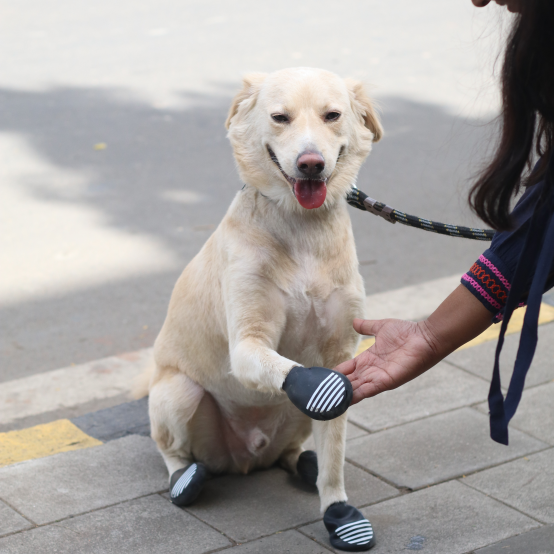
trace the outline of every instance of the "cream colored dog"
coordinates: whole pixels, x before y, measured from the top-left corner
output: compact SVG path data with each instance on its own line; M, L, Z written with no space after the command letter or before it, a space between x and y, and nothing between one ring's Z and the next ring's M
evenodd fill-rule
M167 317L155 344L156 369L149 382L151 431L171 475L194 462L201 462L213 473L231 472L246 473L255 468L267 468L276 462L294 473L303 444L313 430L319 467L317 482L322 510L334 503L346 501L343 472L345 450L346 414L328 422L313 421L294 407L281 388L292 366L322 366L331 368L354 355L359 337L352 327L352 318L364 316L364 293L345 196L356 180L358 169L382 133L378 118L361 84L318 69L294 68L268 74L249 74L232 104L226 125L244 187L236 196L221 224L181 275L172 294Z

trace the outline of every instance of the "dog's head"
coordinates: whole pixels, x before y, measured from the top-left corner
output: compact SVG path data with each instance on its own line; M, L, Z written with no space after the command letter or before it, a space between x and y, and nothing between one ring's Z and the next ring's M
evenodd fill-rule
M226 125L242 179L273 200L291 209L298 210L330 207L348 192L355 181L360 167L371 149L372 142L376 142L381 138L383 131L375 110L360 82L341 78L329 71L307 68L291 68L268 74L253 74L245 76L242 89L233 100Z

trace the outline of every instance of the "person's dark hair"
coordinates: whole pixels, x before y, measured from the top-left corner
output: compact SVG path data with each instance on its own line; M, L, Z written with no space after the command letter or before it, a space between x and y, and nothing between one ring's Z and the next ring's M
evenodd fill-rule
M469 199L471 207L484 222L496 229L503 230L511 228L510 202L522 185L529 186L538 182L545 174L550 156L554 154L554 0L521 0L521 13L517 15L507 43L501 77L502 83L502 109L501 121L502 127L500 140L492 161L477 179L470 192ZM533 146L542 159L537 170L525 179L524 174L532 160Z

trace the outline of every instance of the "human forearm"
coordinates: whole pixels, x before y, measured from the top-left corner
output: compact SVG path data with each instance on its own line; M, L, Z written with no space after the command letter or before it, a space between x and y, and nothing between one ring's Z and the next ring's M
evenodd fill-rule
M439 361L464 344L479 335L492 324L492 313L462 285L459 285L439 306L429 317L418 324L428 339Z

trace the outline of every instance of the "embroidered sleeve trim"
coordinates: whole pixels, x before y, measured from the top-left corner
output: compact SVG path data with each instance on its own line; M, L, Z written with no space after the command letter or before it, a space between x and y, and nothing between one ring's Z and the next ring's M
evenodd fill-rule
M492 262L486 258L482 255L480 255L479 260L482 264L486 265L498 278L502 284L506 287L507 291L510 291L511 286L509 282Z
M487 302L489 304L498 310L500 310L503 306L488 294L483 287L480 286L470 275L466 273L462 278L464 280L472 286Z
M510 288L510 284L499 269L488 259L482 254L466 274L462 278L481 298L486 307L492 311L497 311L502 309L506 303Z

